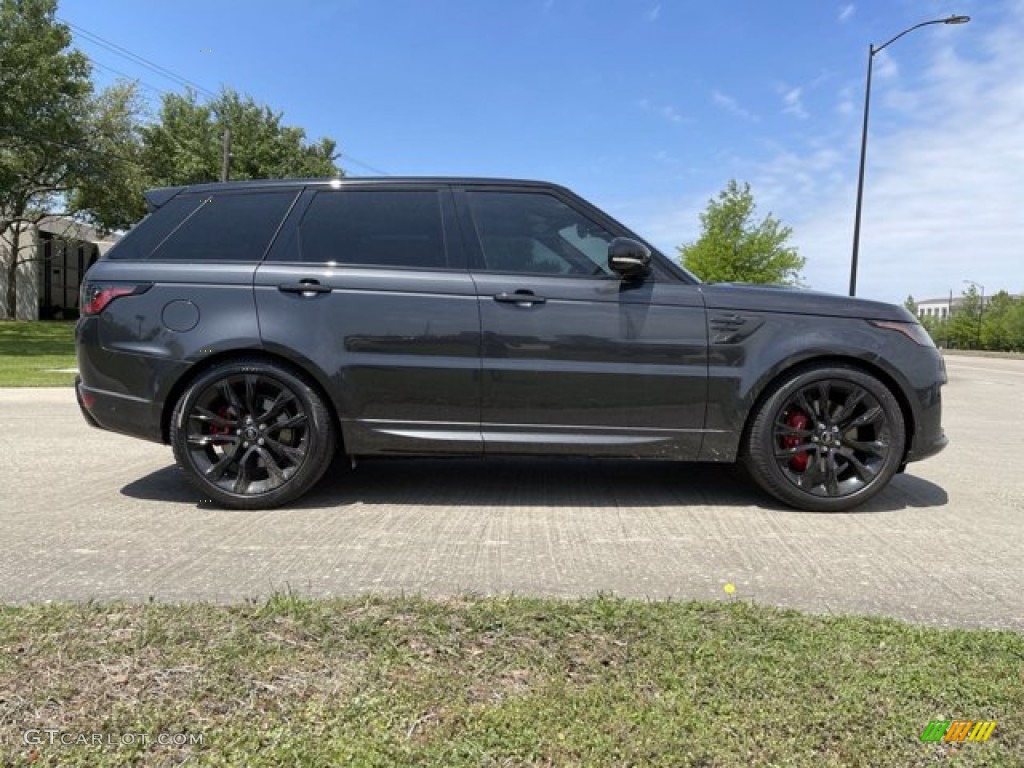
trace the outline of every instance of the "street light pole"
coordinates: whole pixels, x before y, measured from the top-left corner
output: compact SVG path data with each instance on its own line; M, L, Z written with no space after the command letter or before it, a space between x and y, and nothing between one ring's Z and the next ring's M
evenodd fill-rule
M856 202L849 293L851 297L856 296L856 287L858 264L862 206L868 132L868 127L873 61L875 50L873 44L869 44L867 72L859 166L858 182Z
M857 191L849 289L849 293L851 297L856 295L856 291L862 209L868 129L873 63L873 57L894 42L910 32L922 27L935 24L944 24L957 25L969 22L971 17L962 15L952 15L947 18L927 21L914 25L895 36L880 46L869 45L866 83Z

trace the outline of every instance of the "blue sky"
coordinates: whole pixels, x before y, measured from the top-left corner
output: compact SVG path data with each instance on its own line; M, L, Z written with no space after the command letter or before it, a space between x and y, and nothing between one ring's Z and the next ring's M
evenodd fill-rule
M731 177L751 184L761 215L771 212L794 228L794 241L808 261L804 277L812 288L840 293L847 290L867 49L919 22L956 13L973 16L966 26L934 25L915 31L875 57L858 294L891 301L959 294L968 278L995 289L1024 290L1024 0L785 0L704 0L358 0L271 2L62 0L58 16L210 89L231 86L284 113L286 122L337 139L349 175L369 174L356 160L395 175L468 175L537 178L563 183L605 209L674 257L675 246L698 237L700 211ZM75 44L97 61L166 91L180 86L77 35ZM117 76L99 67L95 80L104 85ZM155 106L159 94L142 89Z

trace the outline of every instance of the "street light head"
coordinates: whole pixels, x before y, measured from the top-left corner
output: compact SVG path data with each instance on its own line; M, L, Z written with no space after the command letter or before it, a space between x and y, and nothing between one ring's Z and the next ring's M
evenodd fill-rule
M961 15L953 15L943 21L948 25L958 25L967 23L971 20L971 16Z

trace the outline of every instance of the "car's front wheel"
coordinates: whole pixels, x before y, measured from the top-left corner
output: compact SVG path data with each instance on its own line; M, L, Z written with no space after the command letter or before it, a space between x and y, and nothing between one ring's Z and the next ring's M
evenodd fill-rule
M862 503L879 493L897 472L905 452L905 426L900 404L883 382L863 371L852 367L832 366L804 369L777 385L761 403L751 422L744 454L745 464L756 482L767 492L791 506L812 511L844 511Z
M176 460L203 497L234 509L265 509L288 503L305 493L320 479L333 457L336 437L332 419L319 394L308 382L277 363L255 359L232 361L217 365L197 377L179 398L171 419L170 438Z

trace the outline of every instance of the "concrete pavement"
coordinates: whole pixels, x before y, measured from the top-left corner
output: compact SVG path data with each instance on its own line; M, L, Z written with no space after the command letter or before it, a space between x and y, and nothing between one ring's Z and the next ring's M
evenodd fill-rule
M950 356L944 420L952 445L939 456L911 466L883 495L854 513L821 516L778 507L728 467L650 462L563 460L383 460L363 462L354 473L337 465L319 488L292 508L258 513L226 511L203 505L175 468L170 449L91 429L81 420L71 389L0 389L0 602L98 599L235 601L286 589L316 596L385 592L588 595L603 591L631 597L724 599L723 584L735 583L737 598L817 612L880 614L931 624L1024 629L1024 361Z

